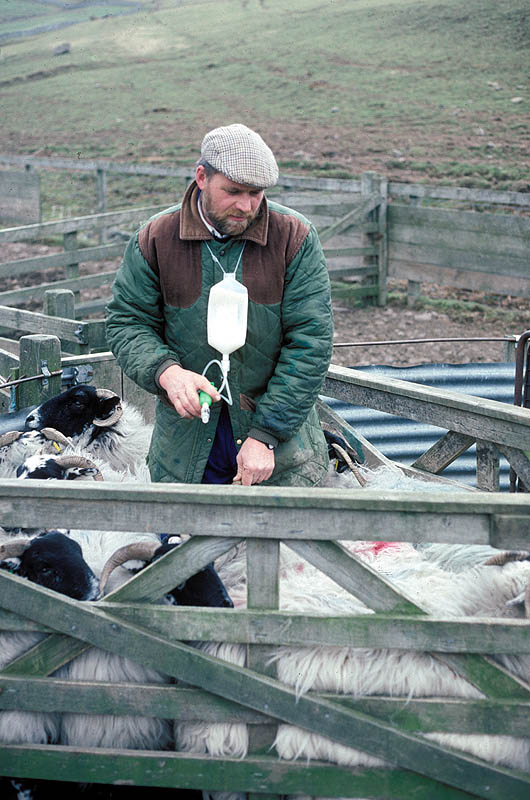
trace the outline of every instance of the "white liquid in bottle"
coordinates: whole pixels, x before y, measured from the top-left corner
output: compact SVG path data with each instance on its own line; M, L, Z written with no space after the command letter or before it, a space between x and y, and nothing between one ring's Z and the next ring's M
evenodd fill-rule
M227 272L222 280L211 288L209 295L207 319L207 334L208 344L224 355L228 355L244 345L247 331L248 295L247 288L234 278L233 274Z

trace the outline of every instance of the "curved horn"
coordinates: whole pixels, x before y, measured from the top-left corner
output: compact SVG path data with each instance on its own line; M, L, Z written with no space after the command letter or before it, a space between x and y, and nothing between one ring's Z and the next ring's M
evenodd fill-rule
M10 431L3 434L0 438L0 447L8 446L12 444L13 442L17 440L23 435L23 431Z
M65 469L77 467L88 468L96 470L94 476L94 480L103 481L104 479L98 467L94 463L94 462L84 457L76 455L62 455L64 456L59 456L54 459L57 464Z
M28 537L18 537L20 538L15 538L11 541L7 541L0 545L0 559L2 560L15 557L20 557L29 546L31 543L32 539Z
M341 446L336 443L333 443L333 447L337 453L341 456L348 466L360 485L363 488L367 485L368 481L364 478L355 464L348 454Z
M151 560L156 550L160 547L160 543L151 541L140 541L121 547L112 554L105 564L100 579L100 594L103 595L107 583L113 571L119 566L132 559L147 560Z
M123 409L121 404L121 400L117 394L107 389L97 389L96 394L98 398L109 399L114 397L118 398L119 401L115 407L113 412L107 418L96 418L92 421L99 427L107 427L116 423L120 418L123 412Z
M504 551L496 554L484 562L484 565L493 565L502 566L511 561L520 560L525 560L530 559L530 551Z
M52 428L42 428L41 433L49 440L54 441L65 446L72 446L72 440L61 432L56 429Z

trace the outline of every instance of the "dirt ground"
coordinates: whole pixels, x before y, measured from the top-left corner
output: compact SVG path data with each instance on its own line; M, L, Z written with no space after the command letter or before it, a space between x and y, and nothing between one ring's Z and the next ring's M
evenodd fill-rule
M504 341L473 341L473 339L499 339L521 334L530 328L530 300L481 294L428 284L421 284L421 300L412 308L407 307L405 282L389 284L389 301L384 308L369 306L353 308L342 300L334 300L335 340L333 363L352 367L373 364L408 366L429 363L454 363L495 362L504 360ZM433 341L396 344L387 343L412 339L464 339L468 341ZM383 344L342 347L339 343L388 342Z

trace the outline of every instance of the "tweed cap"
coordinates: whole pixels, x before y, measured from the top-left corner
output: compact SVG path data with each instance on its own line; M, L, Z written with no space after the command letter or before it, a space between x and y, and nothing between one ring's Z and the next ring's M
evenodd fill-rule
M237 123L227 126L219 127L206 134L201 144L201 158L205 159L213 168L222 173L232 181L262 189L272 186L277 182L279 173L276 161L272 152L260 135L242 124Z

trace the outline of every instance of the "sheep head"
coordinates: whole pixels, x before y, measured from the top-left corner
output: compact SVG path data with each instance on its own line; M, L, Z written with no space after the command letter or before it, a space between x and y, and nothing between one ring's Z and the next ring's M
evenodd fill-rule
M93 461L80 455L70 454L55 456L36 455L28 458L17 468L16 474L19 479L39 479L46 480L50 479L69 480L91 477L95 480L102 481L103 477L99 469Z

